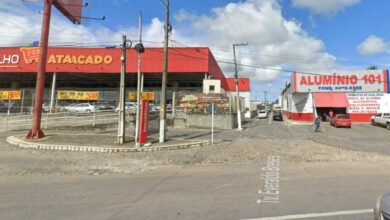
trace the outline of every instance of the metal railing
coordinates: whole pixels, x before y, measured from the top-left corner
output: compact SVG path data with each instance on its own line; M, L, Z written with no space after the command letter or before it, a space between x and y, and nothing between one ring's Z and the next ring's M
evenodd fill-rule
M112 111L97 111L99 112L85 113L68 113L64 112L60 113L46 113L42 114L41 123L41 127L45 129L49 128L60 127L66 127L89 126L94 126L102 124L113 124L117 122L118 118L118 114ZM13 115L11 116L3 116L0 120L0 131L22 130L31 128L32 124L32 115ZM128 121L132 117L127 117Z

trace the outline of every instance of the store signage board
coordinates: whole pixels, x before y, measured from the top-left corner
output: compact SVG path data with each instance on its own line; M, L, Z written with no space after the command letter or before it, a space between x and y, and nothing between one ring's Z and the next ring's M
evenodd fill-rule
M54 6L66 17L73 23L76 24L80 24L81 22L82 9L83 5L83 0L54 0L53 3Z
M384 70L362 70L358 71L341 72L325 73L302 73L294 72L292 75L292 85L295 92L360 92L387 92L388 89L389 77L388 71Z

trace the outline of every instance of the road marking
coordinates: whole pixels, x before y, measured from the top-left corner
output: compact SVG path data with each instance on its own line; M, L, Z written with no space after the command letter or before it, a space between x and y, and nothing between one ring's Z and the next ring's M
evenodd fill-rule
M256 201L257 204L268 203L279 203L280 185L279 179L280 175L280 165L281 157L279 156L270 156L272 155L268 156L266 166L265 166L260 169L264 172L261 176L262 181L263 179L263 185L262 189L258 190L259 197Z
M295 219L312 218L327 217L331 216L350 215L362 214L369 213L373 213L373 209L365 209L361 210L357 210L341 211L322 213L312 213L306 214L288 215L284 216L268 217L260 218L244 219L240 219L243 220L284 220Z

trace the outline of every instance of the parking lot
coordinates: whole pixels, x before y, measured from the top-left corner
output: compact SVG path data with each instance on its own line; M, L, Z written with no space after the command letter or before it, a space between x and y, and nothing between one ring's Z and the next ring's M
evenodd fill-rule
M390 155L390 150L389 146L390 140L390 131L382 127L378 126L373 126L368 123L353 123L351 128L336 128L330 125L326 122L322 122L323 127L324 125L325 131L323 132L309 132L309 125L291 125L290 123L286 122L288 129L294 136L310 138L314 141L325 144L350 150L370 152L374 152L382 154Z

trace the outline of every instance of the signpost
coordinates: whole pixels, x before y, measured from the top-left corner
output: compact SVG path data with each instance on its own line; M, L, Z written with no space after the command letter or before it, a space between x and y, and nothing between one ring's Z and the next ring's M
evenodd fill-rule
M140 121L140 125L138 135L139 133L138 143L141 144L146 144L148 140L148 131L149 113L149 101L147 100L141 100L141 108Z
M38 67L37 76L35 98L34 113L32 123L32 128L29 132L26 137L27 139L40 138L45 136L41 129L42 104L43 100L43 95L45 84L46 67L47 59L48 44L50 25L52 5L53 5L67 17L71 21L76 24L80 24L82 5L82 0L44 0L44 7L42 25L41 34L41 38L39 42L39 47L40 51L39 56L39 63Z

